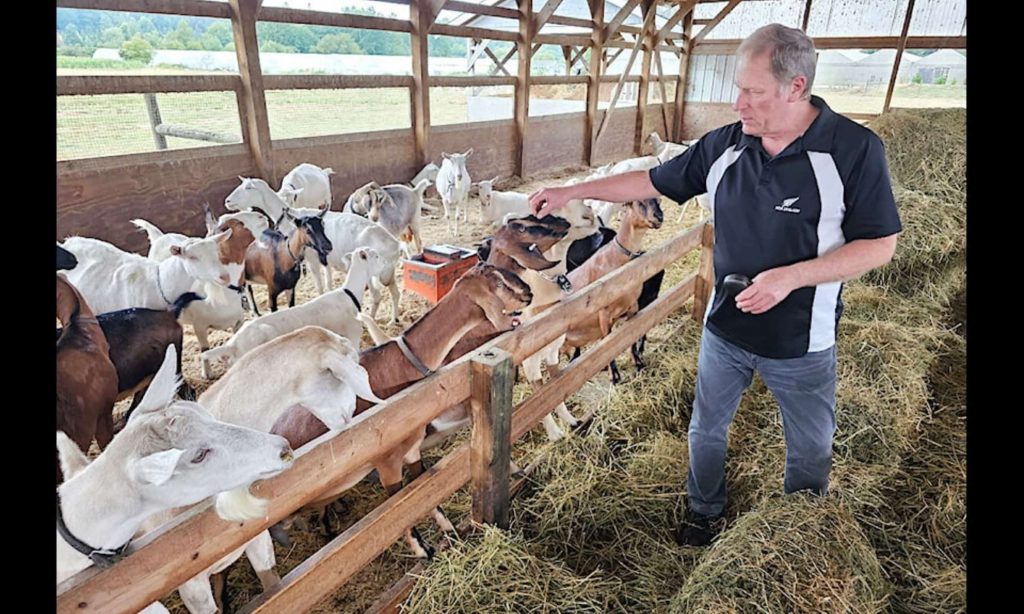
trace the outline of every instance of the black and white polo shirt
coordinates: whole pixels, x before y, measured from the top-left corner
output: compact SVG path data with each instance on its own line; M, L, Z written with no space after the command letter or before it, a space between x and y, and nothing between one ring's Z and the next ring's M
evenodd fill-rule
M770 310L760 315L745 314L736 307L734 296L725 297L721 291L724 276L736 272L752 278L764 270L816 258L852 240L880 238L899 232L901 227L881 139L874 132L832 111L820 97L811 96L811 103L821 111L804 134L773 158L763 150L760 138L743 134L740 121L709 132L683 154L649 171L651 180L658 192L680 203L706 191L713 209L715 228L714 265L715 286L704 322L714 333L755 354L772 358L793 358L832 347L842 307L840 281L798 289Z

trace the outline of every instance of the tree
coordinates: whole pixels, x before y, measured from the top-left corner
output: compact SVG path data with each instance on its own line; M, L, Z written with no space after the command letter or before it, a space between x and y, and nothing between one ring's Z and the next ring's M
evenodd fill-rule
M64 45L73 46L82 45L84 41L82 36L79 30L74 23L70 23L64 30L62 34L63 43Z
M215 36L222 46L226 45L233 41L233 35L231 27L229 24L222 22L217 22L210 25L206 30L206 34Z
M360 54L365 53L351 36L344 33L326 35L313 47L312 52L320 54Z
M113 26L102 30L100 46L111 48L120 48L125 41L125 38L121 29L115 26Z
M299 53L307 53L317 44L318 40L308 26L269 22L257 22L257 34L260 41L273 42L296 49Z
M207 31L200 40L203 49L210 51L218 51L222 49L223 43L213 34Z
M276 53L295 53L298 51L293 47L283 45L275 41L267 41L260 44L259 48L261 52Z
M140 36L137 35L126 42L120 48L119 54L125 61L136 61L145 63L149 63L152 59L153 53L153 49L147 41Z

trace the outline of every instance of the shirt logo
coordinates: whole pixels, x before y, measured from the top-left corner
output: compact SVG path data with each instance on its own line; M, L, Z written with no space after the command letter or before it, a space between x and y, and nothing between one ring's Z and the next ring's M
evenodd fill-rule
M794 204L799 200L799 197L795 197L789 198L783 200L781 204L774 207L775 210L778 211L797 214L800 213L800 209L792 206Z

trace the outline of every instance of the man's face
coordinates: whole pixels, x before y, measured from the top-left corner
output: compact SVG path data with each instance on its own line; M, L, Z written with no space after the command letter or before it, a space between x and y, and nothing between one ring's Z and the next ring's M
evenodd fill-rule
M748 135L760 137L777 130L782 127L788 110L789 100L771 72L769 53L763 53L752 57L741 57L737 65L735 81L739 92L733 107L739 114L743 132Z

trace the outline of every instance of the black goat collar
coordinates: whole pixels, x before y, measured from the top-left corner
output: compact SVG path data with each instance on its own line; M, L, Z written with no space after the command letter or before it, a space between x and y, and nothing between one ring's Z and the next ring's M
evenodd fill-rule
M93 563L102 568L109 568L126 556L126 551L130 541L115 549L97 549L87 544L73 535L65 524L62 513L60 494L56 492L56 525L58 533L70 546L80 553L88 557Z

